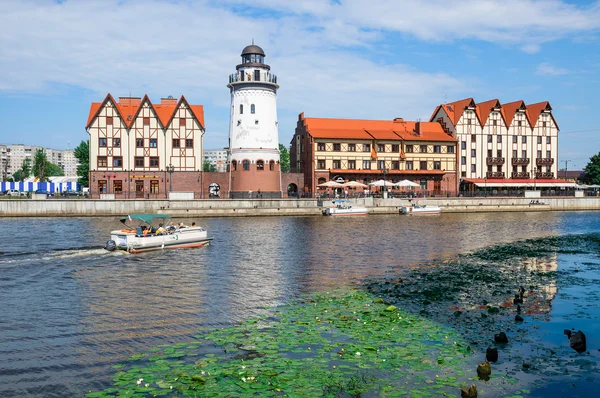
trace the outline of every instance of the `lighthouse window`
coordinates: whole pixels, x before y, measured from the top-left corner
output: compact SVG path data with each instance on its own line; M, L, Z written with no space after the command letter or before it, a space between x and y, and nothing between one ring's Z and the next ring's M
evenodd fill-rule
M260 70L255 70L254 73L254 80L256 81L260 81Z
M273 171L275 166L274 167L275 163L272 159L269 163L270 170Z
M255 114L255 104L251 104L251 114Z
M264 170L264 162L263 160L259 160L256 162L257 166L257 170L261 170L260 171Z
M249 171L250 169L250 161L248 160L243 160L243 170L245 171Z
M234 159L231 164L233 171L236 171L237 169L237 163Z
M243 114L243 104L240 104L240 114Z

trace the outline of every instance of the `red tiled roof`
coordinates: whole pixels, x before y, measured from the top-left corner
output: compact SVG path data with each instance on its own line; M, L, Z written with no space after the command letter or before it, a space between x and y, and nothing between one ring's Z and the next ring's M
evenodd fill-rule
M367 133L364 129L311 129L309 130L309 134L315 138L321 138L344 139L362 139L371 140L373 137Z
M401 137L392 130L382 130L368 129L366 130L374 139L381 140L399 140L400 138Z
M477 104L477 111L479 115L482 126L486 124L488 118L491 112L491 110L498 107L501 108L501 107L500 103L498 99L495 99L491 100L480 103Z
M423 141L439 141L454 142L457 140L444 132L440 124L436 122L421 122L377 120L339 119L311 118L303 118L308 134L315 138L356 139L394 140Z
M127 128L130 128L133 123L143 104L147 102L152 110L154 111L163 127L169 126L176 111L182 102L189 106L191 112L202 128L205 128L204 123L204 114L202 105L189 105L183 95L177 104L171 101L165 104L159 104L153 105L146 94L142 100L135 99L120 98L118 102L114 100L110 92L103 102L94 102L91 106L86 128L89 128L106 102L111 101L115 106L118 114Z
M524 107L526 111L526 116L531 126L532 126L530 117L524 102L525 101L520 100L509 103L503 104L502 108L504 111L505 119L508 127L510 126L518 109Z
M95 117L99 110L102 104L102 103L95 102L91 104L90 110L86 127L88 127L91 125L92 121Z
M527 105L528 112L531 119L532 127L536 125L540 115L543 111L547 109L551 111L552 109L548 101L544 101L538 103ZM558 126L551 112L550 114L556 126Z

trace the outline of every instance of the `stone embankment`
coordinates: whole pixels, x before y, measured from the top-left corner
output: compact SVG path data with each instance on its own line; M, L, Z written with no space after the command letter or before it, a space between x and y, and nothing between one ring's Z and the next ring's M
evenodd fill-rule
M332 204L330 200L320 201L313 199L282 199L278 200L264 199L242 200L100 200L74 199L22 199L20 200L0 200L0 217L47 217L70 216L121 216L133 213L165 213L174 217L203 216L209 217L226 216L296 216L321 215L322 208ZM398 214L401 207L414 203L440 206L445 213L498 212L549 211L567 211L600 210L600 197L575 198L571 197L542 198L533 200L529 198L478 198L443 198L411 199L391 199L369 198L352 199L353 203L368 207L371 214Z

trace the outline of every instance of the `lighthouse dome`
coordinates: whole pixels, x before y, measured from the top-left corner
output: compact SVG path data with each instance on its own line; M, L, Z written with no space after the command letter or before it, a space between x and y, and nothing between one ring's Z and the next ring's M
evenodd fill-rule
M262 48L254 44L252 44L247 46L242 50L242 56L247 55L253 54L257 54L263 56L264 58L265 54Z

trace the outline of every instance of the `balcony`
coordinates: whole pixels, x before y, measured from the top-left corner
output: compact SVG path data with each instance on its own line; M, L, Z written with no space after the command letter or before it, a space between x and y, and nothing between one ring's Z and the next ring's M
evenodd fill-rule
M504 165L505 161L505 158L503 157L487 157L486 159L486 163L488 166L492 165Z
M554 158L537 158L536 161L536 165L539 166L550 166L554 164Z
M511 178L516 179L529 179L530 177L530 173L528 172L512 172L511 174Z
M505 174L504 172L500 172L496 171L494 172L486 172L486 178L489 179L503 179L505 178Z
M245 75L243 80L240 73L234 73L229 76L229 84L244 83L251 82L249 83L256 82L260 82L272 84L277 86L277 76L269 72L265 72L261 71L259 80L255 79L256 76L252 73L252 74Z
M535 177L537 179L545 179L543 178L552 179L554 178L554 173L552 172L536 172Z
M530 163L530 159L528 158L512 158L512 164L515 165L527 165Z

